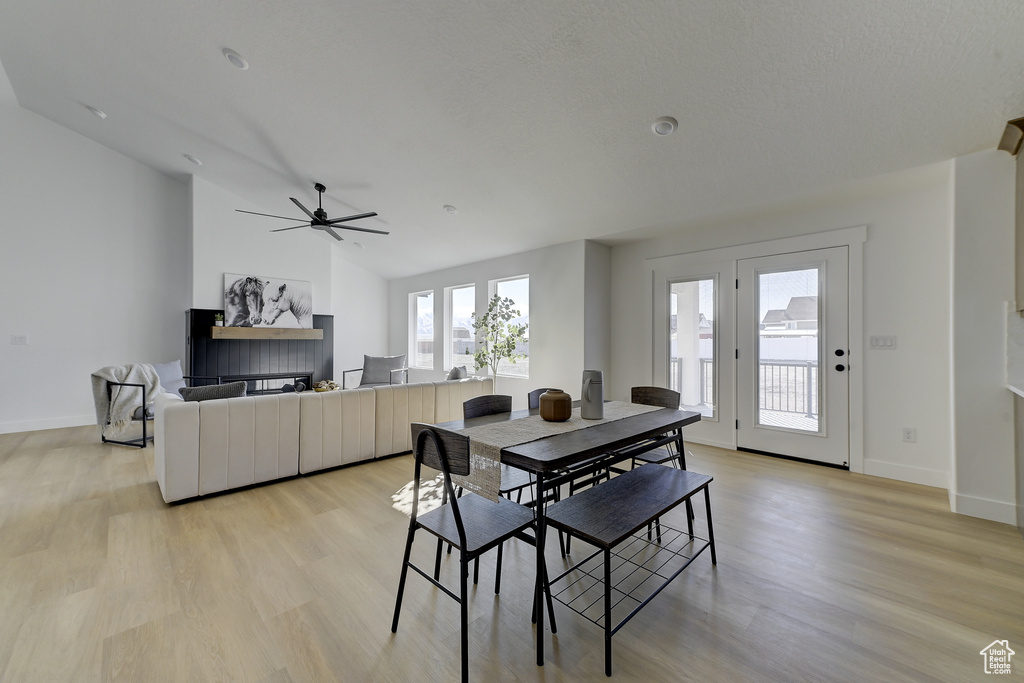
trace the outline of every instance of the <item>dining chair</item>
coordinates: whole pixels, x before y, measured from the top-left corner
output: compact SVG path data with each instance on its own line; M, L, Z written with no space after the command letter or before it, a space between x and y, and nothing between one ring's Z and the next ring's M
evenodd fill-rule
M508 395L483 395L469 399L463 403L463 418L466 419L512 412L512 397ZM501 463L501 481L498 494L508 497L513 493L517 494L517 502L521 502L522 491L532 486L532 479L527 471Z
M466 400L463 404L463 417L465 419L512 412L512 397L508 395L483 395ZM535 482L530 473L522 469L501 462L499 495L511 499L514 493L516 497L516 502L522 504L523 491L531 489ZM496 593L500 587L500 571L503 546L499 546L496 579ZM563 557L565 553L563 537L560 533L559 539ZM478 565L474 565L474 584L478 579ZM533 505L533 495L526 504ZM451 553L451 545L447 550ZM461 489L456 493L461 495Z
M528 394L527 403L528 409L538 409L540 402L540 396L551 388L547 387L543 387L530 391Z
M680 396L679 392L666 388L653 386L636 386L631 388L631 403L674 409L680 409ZM667 464L686 470L684 450L680 448L677 454L672 443L662 447L636 455L632 459L632 468L640 464Z
M460 603L461 653L462 681L468 682L468 585L469 561L477 559L484 553L521 533L534 524L534 511L505 498L499 498L496 503L470 492L456 497L451 475L469 476L471 469L469 437L431 425L412 423L415 462L412 509L391 631L396 634L408 572L410 568ZM448 543L460 550L459 591L458 596L439 581L440 544L433 576L411 562L411 552L416 533L420 528L437 537L439 543ZM421 469L424 465L442 471L446 502L437 508L419 515ZM545 569L543 579L550 612L552 608ZM497 571L500 577L500 553Z
M631 388L631 403L655 406L677 410L680 406L680 396L679 392L666 388L653 386L636 386ZM631 469L643 464L652 464L673 466L681 470L686 470L684 447L674 448L673 442L664 446L632 456ZM691 502L686 500L686 513L689 519L693 520L694 516ZM660 520L654 520L659 542L661 537ZM682 440L681 429L675 430L681 444ZM648 534L650 537L651 531L649 526Z

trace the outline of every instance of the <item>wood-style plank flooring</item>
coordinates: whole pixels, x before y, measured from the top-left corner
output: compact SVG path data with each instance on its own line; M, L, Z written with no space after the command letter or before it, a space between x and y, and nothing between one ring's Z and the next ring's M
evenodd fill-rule
M459 678L458 604L411 574L398 633L389 632L407 521L391 499L412 478L411 456L402 456L169 506L162 503L153 473L152 451L100 444L94 427L0 435L0 681L69 681L441 681ZM711 489L719 563L713 568L706 552L614 638L614 678L619 681L986 681L980 650L994 640L1008 640L1016 655L1013 680L1024 678L1024 542L1014 527L951 514L945 491L798 463L692 445L689 468L715 476ZM530 619L533 549L515 541L506 551L501 596L493 596L493 552L486 557L470 605L471 678L478 681L575 681L604 679L602 634L593 624L556 605L559 633L547 636L546 666L537 668ZM423 534L414 553L427 562L433 546ZM561 563L556 543L548 542L552 574ZM454 580L455 555L445 561L445 577ZM698 504L698 528L703 526L703 504Z

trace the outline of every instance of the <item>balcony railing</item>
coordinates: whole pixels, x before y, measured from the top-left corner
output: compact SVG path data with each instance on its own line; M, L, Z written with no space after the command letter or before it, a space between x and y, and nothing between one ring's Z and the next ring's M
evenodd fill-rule
M810 418L818 418L818 361L761 360L758 367L759 405L761 410L802 414ZM712 358L699 358L699 398L702 405L714 405L714 366ZM670 388L677 391L682 384L683 363L676 356L670 359Z

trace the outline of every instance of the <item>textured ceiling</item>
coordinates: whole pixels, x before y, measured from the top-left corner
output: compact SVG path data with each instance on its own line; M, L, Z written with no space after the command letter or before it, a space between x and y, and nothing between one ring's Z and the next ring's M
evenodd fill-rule
M0 60L20 105L168 174L195 174L275 214L296 215L289 196L314 204L313 180L329 187L323 203L331 216L376 210L381 216L358 224L392 231L391 237L346 234L341 254L389 278L582 238L609 239L637 229L646 235L683 226L712 214L740 211L809 191L994 147L1007 120L1024 115L1024 4L1018 0L926 1L842 0L576 2L568 0L342 2L338 0L180 0L162 3L133 0L5 0L0 23ZM664 114L679 119L679 131L665 139L651 133L651 122ZM248 72L232 68L221 54L229 46L251 63ZM275 220L253 217L253 231L281 227ZM96 106L110 115L101 122L83 107ZM186 152L204 161L198 170L182 157Z

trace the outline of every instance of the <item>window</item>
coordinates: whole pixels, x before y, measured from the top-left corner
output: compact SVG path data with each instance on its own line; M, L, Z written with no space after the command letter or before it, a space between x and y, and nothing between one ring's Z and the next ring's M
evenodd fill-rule
M493 291L500 296L509 298L513 300L515 309L521 314L509 321L509 325L529 324L529 276L522 276L492 282ZM514 364L505 358L499 363L498 374L508 376L529 378L529 341L531 330L527 327L525 341L518 345L516 351L527 356L518 360Z
M410 326L408 359L410 367L425 369L433 369L434 334L433 317L433 291L422 292L410 294Z
M458 366L465 366L469 372L473 372L475 364L474 360L475 340L473 330L473 314L475 310L475 285L466 285L446 289L447 301L446 305L447 331L445 363L446 370Z
M670 292L669 357L669 387L680 393L681 408L699 412L709 418L715 416L716 396L715 367L715 278L671 282Z

